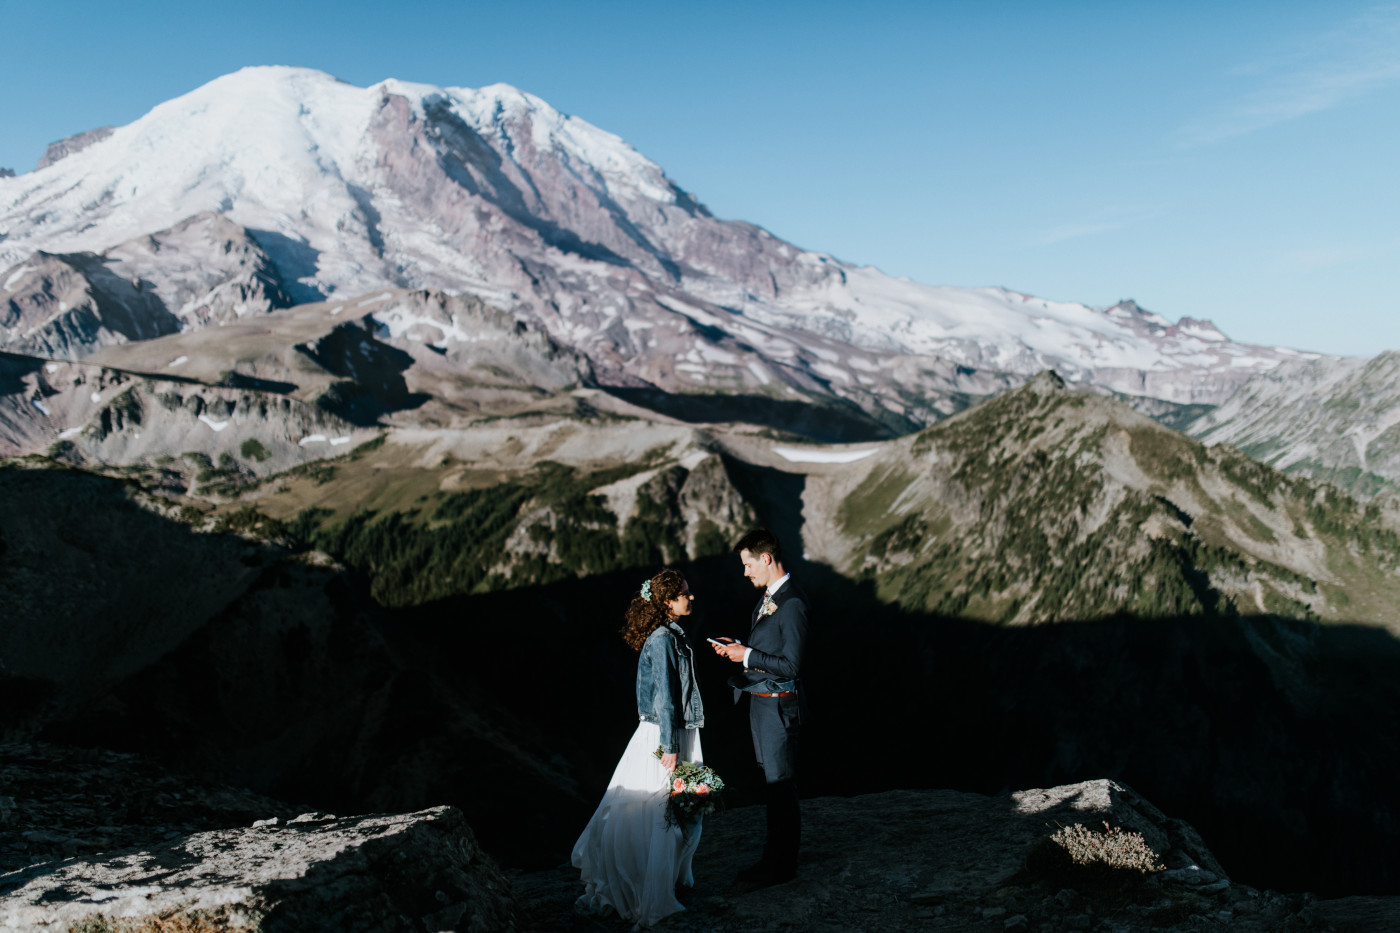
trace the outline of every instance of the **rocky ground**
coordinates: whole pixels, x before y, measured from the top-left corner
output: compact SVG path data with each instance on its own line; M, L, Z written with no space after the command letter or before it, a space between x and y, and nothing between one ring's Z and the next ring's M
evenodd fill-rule
M72 857L86 858L99 852L156 845L200 831L246 826L259 819L290 819L298 814L298 809L249 791L192 780L134 755L37 743L0 743L0 877L33 865L50 864Z
M822 798L803 801L805 843L798 879L781 885L751 890L735 882L735 873L752 861L763 826L762 808L735 809L708 817L695 863L696 888L680 896L688 911L663 920L655 929L705 933L759 933L938 930L974 933L1089 931L1326 931L1397 929L1400 911L1389 898L1317 901L1309 895L1284 895L1233 884L1189 825L1168 818L1126 788L1107 780L992 797L951 791L897 791L851 798ZM1167 867L1141 882L1047 877L1027 869L1027 853L1059 827L1076 823L1099 829L1104 820L1141 834ZM564 868L514 877L516 897L533 929L578 933L628 930L630 924L616 918L601 920L574 915L571 901L582 891L575 871Z
M301 813L269 798L175 774L134 756L48 745L10 743L0 748L0 930L99 933L274 933L278 931L371 931L456 930L485 933L515 929L518 918L507 880L480 847L460 812L446 806L408 814L340 818L320 812Z
M480 848L460 812L446 806L408 814L335 818L168 771L134 756L40 744L0 744L0 930L52 930L67 933L237 933L320 930L606 933L630 929L626 920L578 916L571 907L582 886L572 868L503 874ZM1130 931L1364 931L1400 929L1400 899L1379 897L1332 900L1257 890L1232 882L1190 825L1166 816L1123 785L1103 780L992 797L946 790L911 790L803 801L805 837L798 879L758 890L735 882L735 873L752 861L764 821L761 807L724 810L708 818L695 864L696 887L680 894L688 909L658 924L657 930L762 933L931 930L1126 933ZM1098 831L1106 822L1136 836L1159 869L1145 875L1121 868L1092 870L1066 863L1048 838L1076 824Z

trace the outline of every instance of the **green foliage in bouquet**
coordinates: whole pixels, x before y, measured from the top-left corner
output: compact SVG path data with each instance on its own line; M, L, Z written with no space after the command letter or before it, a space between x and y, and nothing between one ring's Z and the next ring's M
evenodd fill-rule
M712 769L702 764L680 761L672 773L670 791L665 817L667 826L691 827L705 815L716 810L725 785L719 775ZM660 760L663 756L663 750L659 746L654 754Z

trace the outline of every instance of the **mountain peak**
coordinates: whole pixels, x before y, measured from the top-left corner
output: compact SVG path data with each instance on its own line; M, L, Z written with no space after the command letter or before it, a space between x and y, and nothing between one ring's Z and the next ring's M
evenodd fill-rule
M1066 390L1066 383L1060 375L1053 370L1044 370L1027 383L1026 388L1030 391L1040 395L1047 395Z
M1183 403L1217 403L1243 380L1278 363L1281 351L1232 344L1210 326L1174 326L1128 299L1107 310L999 289L935 288L840 262L779 240L751 224L718 220L626 141L507 83L472 89L387 80L362 88L310 68L268 64L223 75L21 179L0 179L0 269L18 270L36 251L102 254L200 215L219 214L243 229L273 266L276 280L298 301L421 287L470 293L548 331L553 339L587 354L611 385L643 380L666 391L839 397L907 430L958 409L956 398L1014 385L1050 367L1064 380ZM938 361L891 379L882 375L889 356ZM153 266L150 281L160 289L168 276Z

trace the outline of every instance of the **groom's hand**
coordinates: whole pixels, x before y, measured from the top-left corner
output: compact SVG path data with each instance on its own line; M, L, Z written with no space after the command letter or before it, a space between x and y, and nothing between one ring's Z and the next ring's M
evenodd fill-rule
M728 638L722 638L723 641L727 643L723 646L715 645L714 649L717 654L724 657L733 662L742 662L747 649L745 645Z

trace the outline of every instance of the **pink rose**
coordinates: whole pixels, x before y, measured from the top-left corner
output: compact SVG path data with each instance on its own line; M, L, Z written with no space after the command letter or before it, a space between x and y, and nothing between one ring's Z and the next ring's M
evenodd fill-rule
M703 795L710 793L710 785L702 783L695 786L695 793Z
M673 793L679 793L685 791L685 781L680 778L676 778L673 783Z

